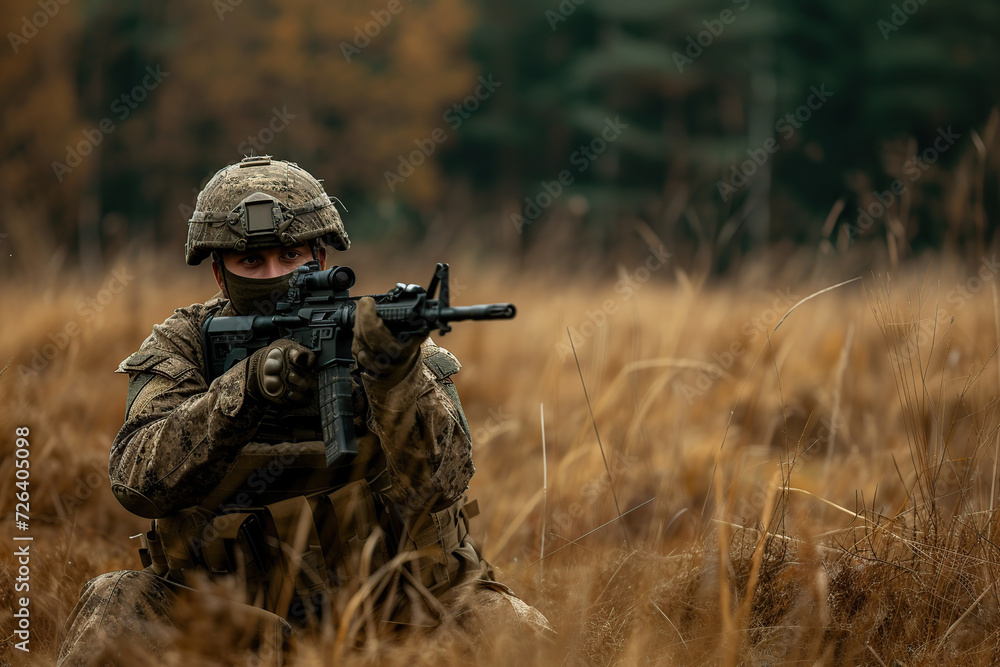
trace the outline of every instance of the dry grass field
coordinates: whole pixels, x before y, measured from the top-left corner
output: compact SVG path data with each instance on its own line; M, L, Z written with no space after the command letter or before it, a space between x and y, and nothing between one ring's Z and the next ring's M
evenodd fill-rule
M511 300L520 310L514 322L460 324L438 343L454 351L465 366L455 378L473 431L477 471L469 493L483 507L473 532L507 584L548 616L558 633L554 640L526 638L505 627L470 639L445 630L365 642L341 655L348 664L869 664L873 665L994 664L1000 652L1000 521L996 521L1000 377L998 267L992 263L918 260L890 275L874 274L806 300L778 323L800 300L853 276L792 266L782 271L747 270L725 281L706 281L638 254L604 277L572 276L458 260L452 266L456 305ZM82 583L101 572L140 567L133 536L147 524L118 506L106 480L109 445L122 422L126 380L110 373L173 308L211 297L209 274L164 259L108 265L108 273L90 281L61 273L48 284L4 284L1 328L0 391L0 664L51 665ZM31 655L14 650L12 611L15 607L15 428L30 428ZM209 613L180 636L175 653L147 659L150 665L245 664L246 655L218 656L218 637L235 634ZM431 266L409 262L392 272L370 254L348 260L361 276L359 293L384 290L397 280L426 284ZM307 637L297 643L290 665L329 665L329 637Z

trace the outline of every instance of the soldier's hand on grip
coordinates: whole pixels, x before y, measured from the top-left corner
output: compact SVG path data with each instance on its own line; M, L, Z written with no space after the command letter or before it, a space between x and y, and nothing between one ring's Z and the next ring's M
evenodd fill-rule
M370 297L364 297L358 300L354 318L354 331L352 351L358 365L370 375L386 382L387 385L395 385L407 375L419 358L421 344L427 339L429 333L394 335L377 314L375 301Z
M312 351L297 342L287 339L280 339L259 350L250 357L248 365L247 392L257 398L281 405L302 405L310 401L316 388L315 355Z

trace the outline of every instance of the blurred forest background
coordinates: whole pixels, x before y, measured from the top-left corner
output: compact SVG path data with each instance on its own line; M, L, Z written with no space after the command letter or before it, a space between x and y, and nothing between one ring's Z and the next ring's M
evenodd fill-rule
M293 160L319 176L350 210L347 220L353 238L404 243L427 237L477 242L480 248L519 254L546 239L572 243L604 257L627 243L637 244L636 225L654 232L682 262L712 272L727 271L751 250L807 245L833 251L861 241L893 260L924 248L950 248L971 259L992 242L1000 200L997 129L1000 6L990 0L957 2L838 0L716 0L696 3L685 0L421 0L244 2L240 0L179 0L168 3L117 3L106 0L19 0L0 7L7 42L0 57L0 93L5 101L0 134L0 234L15 249L43 241L89 272L98 272L109 257L135 244L172 248L179 256L196 193L214 171L252 152ZM13 251L1 253L6 269L21 267Z

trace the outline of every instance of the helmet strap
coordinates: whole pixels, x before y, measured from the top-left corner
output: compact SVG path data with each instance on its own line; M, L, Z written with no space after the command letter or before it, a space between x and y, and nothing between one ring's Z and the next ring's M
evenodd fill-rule
M320 260L319 256L320 240L319 238L315 238L308 241L309 247L314 261L318 261Z
M223 294L228 300L229 296L229 288L227 280L227 274L228 272L221 254L217 251L212 251L211 256L212 260L220 266L220 271L222 278L222 288Z

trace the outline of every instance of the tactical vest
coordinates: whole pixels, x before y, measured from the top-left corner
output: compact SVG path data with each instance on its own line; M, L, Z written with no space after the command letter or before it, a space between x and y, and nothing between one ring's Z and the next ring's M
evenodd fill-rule
M267 441L246 444L231 472L199 505L153 521L150 530L140 536L140 557L145 568L179 582L194 568L214 576L237 574L245 582L250 603L293 621L306 622L328 596L347 582L370 579L375 583L401 577L434 597L463 582L493 579L492 571L469 539L469 519L478 514L478 504L463 498L437 513L391 506L382 501L389 479L379 446L371 433L358 433L360 454L352 464L328 471L316 414L267 414L255 438ZM439 381L459 370L449 352L428 352L423 361ZM355 394L355 410L366 410L362 391ZM469 429L460 410L463 429Z

